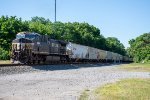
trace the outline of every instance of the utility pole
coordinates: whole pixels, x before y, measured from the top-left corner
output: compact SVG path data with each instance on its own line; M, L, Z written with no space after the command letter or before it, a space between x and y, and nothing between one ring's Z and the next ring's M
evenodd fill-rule
M55 28L56 22L56 0L55 1L55 17L54 15L55 19L53 24L53 28L54 32L52 34L51 38L55 39L56 27Z
M56 21L56 0L55 1L55 23Z

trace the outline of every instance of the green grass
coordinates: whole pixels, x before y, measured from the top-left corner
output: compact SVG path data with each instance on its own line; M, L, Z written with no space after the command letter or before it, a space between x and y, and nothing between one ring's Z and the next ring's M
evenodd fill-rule
M103 87L96 88L96 89L92 91L92 95L96 97L94 100L150 100L150 79L126 79L124 80L118 81L114 83L104 85ZM91 100L88 97L89 93L88 95L87 93L82 95L82 99L79 100ZM86 98L83 98L84 97Z
M80 96L79 100L87 100L89 96L89 90L87 88Z
M131 71L141 71L150 72L150 63L142 63L144 64L140 63L132 63L130 64L124 64L120 65L120 67L119 68L124 70Z
M11 63L10 60L0 60L0 64L10 64Z
M124 79L126 80L122 80L112 84L108 84L102 87L98 88L95 90L95 94L96 94L100 95L103 100L150 100L150 79Z

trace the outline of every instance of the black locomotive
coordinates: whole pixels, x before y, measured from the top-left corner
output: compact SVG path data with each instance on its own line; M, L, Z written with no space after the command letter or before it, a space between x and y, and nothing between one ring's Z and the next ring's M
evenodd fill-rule
M66 59L68 56L66 54L66 46L67 42L66 42L59 40L50 39L49 36L43 35L38 34L38 33L25 32L21 32L16 35L16 39L12 41L12 51L11 58L13 63L39 63L49 61L66 61Z

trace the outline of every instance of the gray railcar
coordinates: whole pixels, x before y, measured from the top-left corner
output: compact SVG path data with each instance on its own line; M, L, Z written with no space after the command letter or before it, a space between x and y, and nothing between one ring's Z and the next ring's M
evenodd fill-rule
M75 43L70 42L66 45L66 49L68 56L69 54L69 59L72 60L76 61L87 60L89 59L89 55L88 46L84 46L79 44L75 44Z

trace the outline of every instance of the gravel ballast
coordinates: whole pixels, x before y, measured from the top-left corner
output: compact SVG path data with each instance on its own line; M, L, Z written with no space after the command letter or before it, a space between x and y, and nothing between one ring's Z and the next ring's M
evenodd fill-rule
M150 78L150 72L130 72L122 71L118 69L117 68L118 65L112 65L92 64L74 64L70 65L53 65L33 66L20 66L18 69L18 66L8 67L4 67L0 68L0 100L52 100L78 100L79 97L81 93L82 92L86 89L90 90L98 86L104 85L104 84L117 81L121 79L128 78Z

